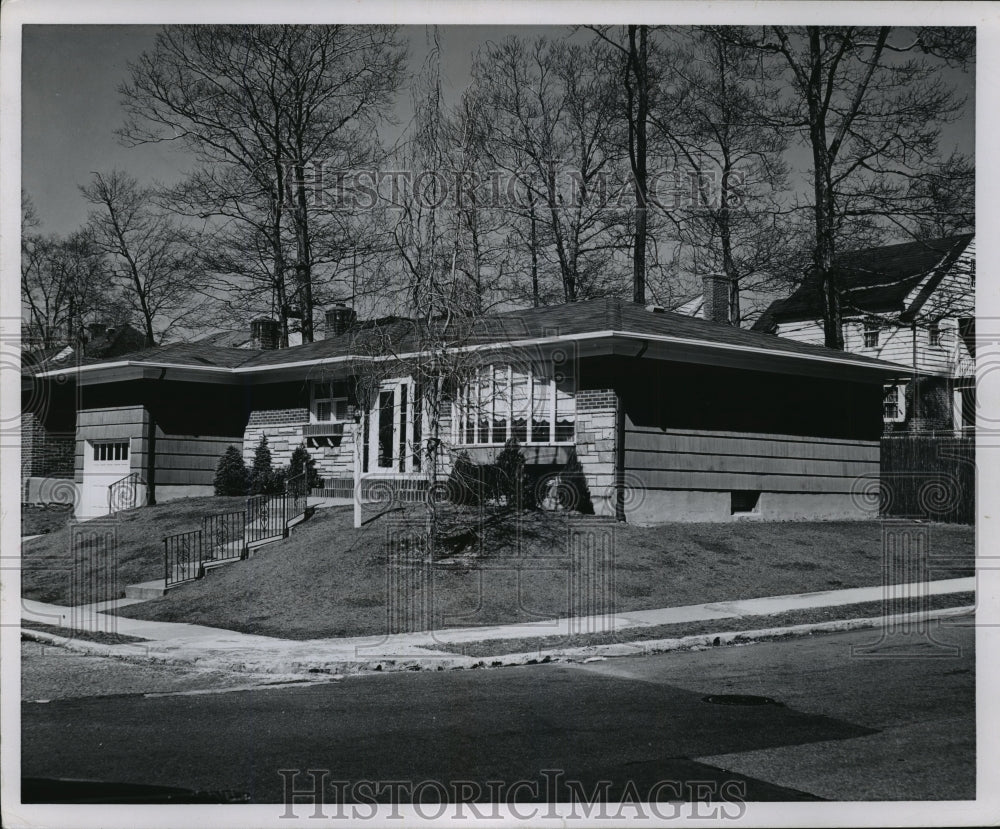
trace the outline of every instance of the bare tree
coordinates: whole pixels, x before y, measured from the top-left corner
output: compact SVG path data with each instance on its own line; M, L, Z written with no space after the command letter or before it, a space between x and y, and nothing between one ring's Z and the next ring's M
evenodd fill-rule
M189 234L171 217L155 206L157 196L151 188L141 186L134 177L119 169L106 174L95 173L90 184L80 188L86 200L95 206L88 216L87 232L97 250L106 258L113 281L121 291L122 299L142 324L147 346L153 346L161 334L172 330L185 317L189 323L197 323L197 313L192 304L192 287L195 279Z
M373 157L376 125L382 120L400 82L405 55L391 26L170 26L159 33L154 49L131 65L131 80L120 88L129 118L119 134L129 144L178 140L205 165L189 197L204 198L198 214L220 220L216 233L234 230L231 246L246 238L269 245L273 311L281 318L283 343L287 344L288 318L300 314L304 341L312 341L317 269L343 256L344 239L336 239L333 248L342 252L331 259L323 236L329 231L313 199L325 171L343 171ZM233 168L239 175L214 175L217 168ZM247 255L258 255L254 246Z
M784 158L787 142L774 116L774 102L778 95L778 71L761 52L735 40L717 26L668 31L670 47L664 50L662 75L671 88L660 96L661 105L650 112L650 120L678 163L672 171L656 171L667 175L666 204L654 192L650 203L668 214L682 242L684 262L695 273L722 272L729 278L729 321L739 327L743 316L741 289L773 286L792 258L787 204L788 168Z
M812 186L811 213L814 243L812 269L822 292L825 345L841 350L844 346L841 318L841 287L835 265L837 251L845 239L871 238L888 227L909 228L922 206L914 201L913 182L938 171L953 158L941 159L940 127L960 116L964 101L945 81L940 70L948 63L968 61L972 43L964 29L950 36L942 30L807 26L801 28L769 27L759 37L743 39L783 61L790 80L786 123L798 131L811 154Z
M85 319L107 308L110 298L106 283L107 269L103 254L87 233L78 231L65 240L52 236L28 234L22 236L21 287L22 301L28 312L27 341L34 346L50 347L63 342L73 342L82 335Z
M569 302L608 290L612 256L618 248L624 210L614 209L617 194L608 191L623 180L618 166L622 158L615 135L619 89L609 80L605 54L579 45L541 39L527 43L512 37L499 44L490 44L473 60L473 89L485 131L482 148L490 163L516 185L508 191L522 207L518 212L533 230L533 247L539 258L550 256L557 267L563 300Z

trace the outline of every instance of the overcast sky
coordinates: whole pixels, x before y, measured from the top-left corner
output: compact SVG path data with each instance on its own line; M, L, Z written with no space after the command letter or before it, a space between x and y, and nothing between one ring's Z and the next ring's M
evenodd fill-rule
M23 27L22 70L22 185L32 196L42 222L41 232L66 234L81 225L88 209L77 188L95 171L122 167L147 184L155 180L170 184L192 165L185 155L164 145L124 148L115 140L114 131L124 121L116 88L127 77L127 63L152 47L158 26L58 25L33 25ZM571 31L564 27L441 26L442 76L446 98L454 101L467 84L473 54L488 40L500 40L512 33L533 37L544 33L554 37L567 37ZM945 141L964 152L972 153L974 128L970 100L967 119L948 128ZM410 69L416 72L426 55L427 27L403 27L410 46ZM409 116L409 91L401 91L397 111L404 120ZM949 80L972 89L972 77L949 71Z

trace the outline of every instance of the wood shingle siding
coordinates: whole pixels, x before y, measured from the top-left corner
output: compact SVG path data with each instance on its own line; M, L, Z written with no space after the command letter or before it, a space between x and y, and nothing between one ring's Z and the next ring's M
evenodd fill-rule
M651 489L709 490L719 491L750 490L785 492L851 493L855 478L879 475L879 441L851 441L798 436L687 430L639 428L628 425L625 434L625 469Z

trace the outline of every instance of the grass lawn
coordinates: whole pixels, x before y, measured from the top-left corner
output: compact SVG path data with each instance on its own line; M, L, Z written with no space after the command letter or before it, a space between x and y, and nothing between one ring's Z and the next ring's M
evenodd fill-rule
M640 628L634 627L601 633L510 639L501 639L449 644L437 642L427 650L445 651L472 657L487 657L547 650L685 637L724 631L748 631L849 619L878 618L884 615L915 612L918 608L911 598L884 603L878 601L831 607L798 610L769 615L658 625ZM976 601L974 592L928 596L920 611L973 606Z
M66 605L83 604L104 597L109 578L113 578L120 596L126 585L163 577L163 536L200 528L202 516L242 508L246 499L208 496L167 502L81 523L71 520L45 535L22 544L22 595L27 598ZM108 563L81 552L88 537L110 533L115 540L117 577L112 576Z
M72 505L48 505L44 506L32 505L21 505L21 536L29 536L50 533L67 525L72 518Z
M121 615L145 619L188 622L295 639L363 635L422 629L529 621L601 610L588 602L587 578L570 580L567 551L567 518L551 514L526 514L514 532L509 525L491 530L486 554L477 553L474 542L424 570L388 563L385 540L400 533L403 519L417 517L416 507L387 513L354 530L350 506L321 510L294 531L290 540L264 547L249 560L212 571L204 580L177 588L159 599L121 609ZM592 529L598 539L613 531L613 580L604 582L612 598L603 607L623 611L881 584L884 563L901 573L898 562L883 562L881 522L673 524L650 528L610 524L599 519L576 518L574 524ZM929 525L932 553L950 558L949 569L934 570L935 580L973 574L974 529L966 526Z

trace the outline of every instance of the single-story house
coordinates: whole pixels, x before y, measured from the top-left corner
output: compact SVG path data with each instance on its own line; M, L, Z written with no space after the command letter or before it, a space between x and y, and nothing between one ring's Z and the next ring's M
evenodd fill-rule
M635 522L724 521L753 515L765 519L839 519L871 517L870 503L858 493L879 473L883 384L907 370L889 362L677 314L613 298L513 311L468 321L459 336L403 318L361 323L342 307L329 312L326 339L292 348L277 349L270 320L256 321L256 349L227 348L194 343L174 344L37 373L38 400L56 400L45 388L74 386L75 422L74 477L80 489L80 515L106 512L109 485L134 473L155 500L211 493L216 461L229 444L240 446L248 462L261 435L267 435L275 463L286 464L294 448L303 443L315 460L327 492L350 495L356 461L366 477L396 487L427 480L428 436L437 435L448 459L461 450L478 462L493 458L511 436L520 440L528 463L557 469L571 463L581 471L596 512ZM432 427L425 389L437 370L446 402ZM465 361L461 373L439 369L457 355Z

